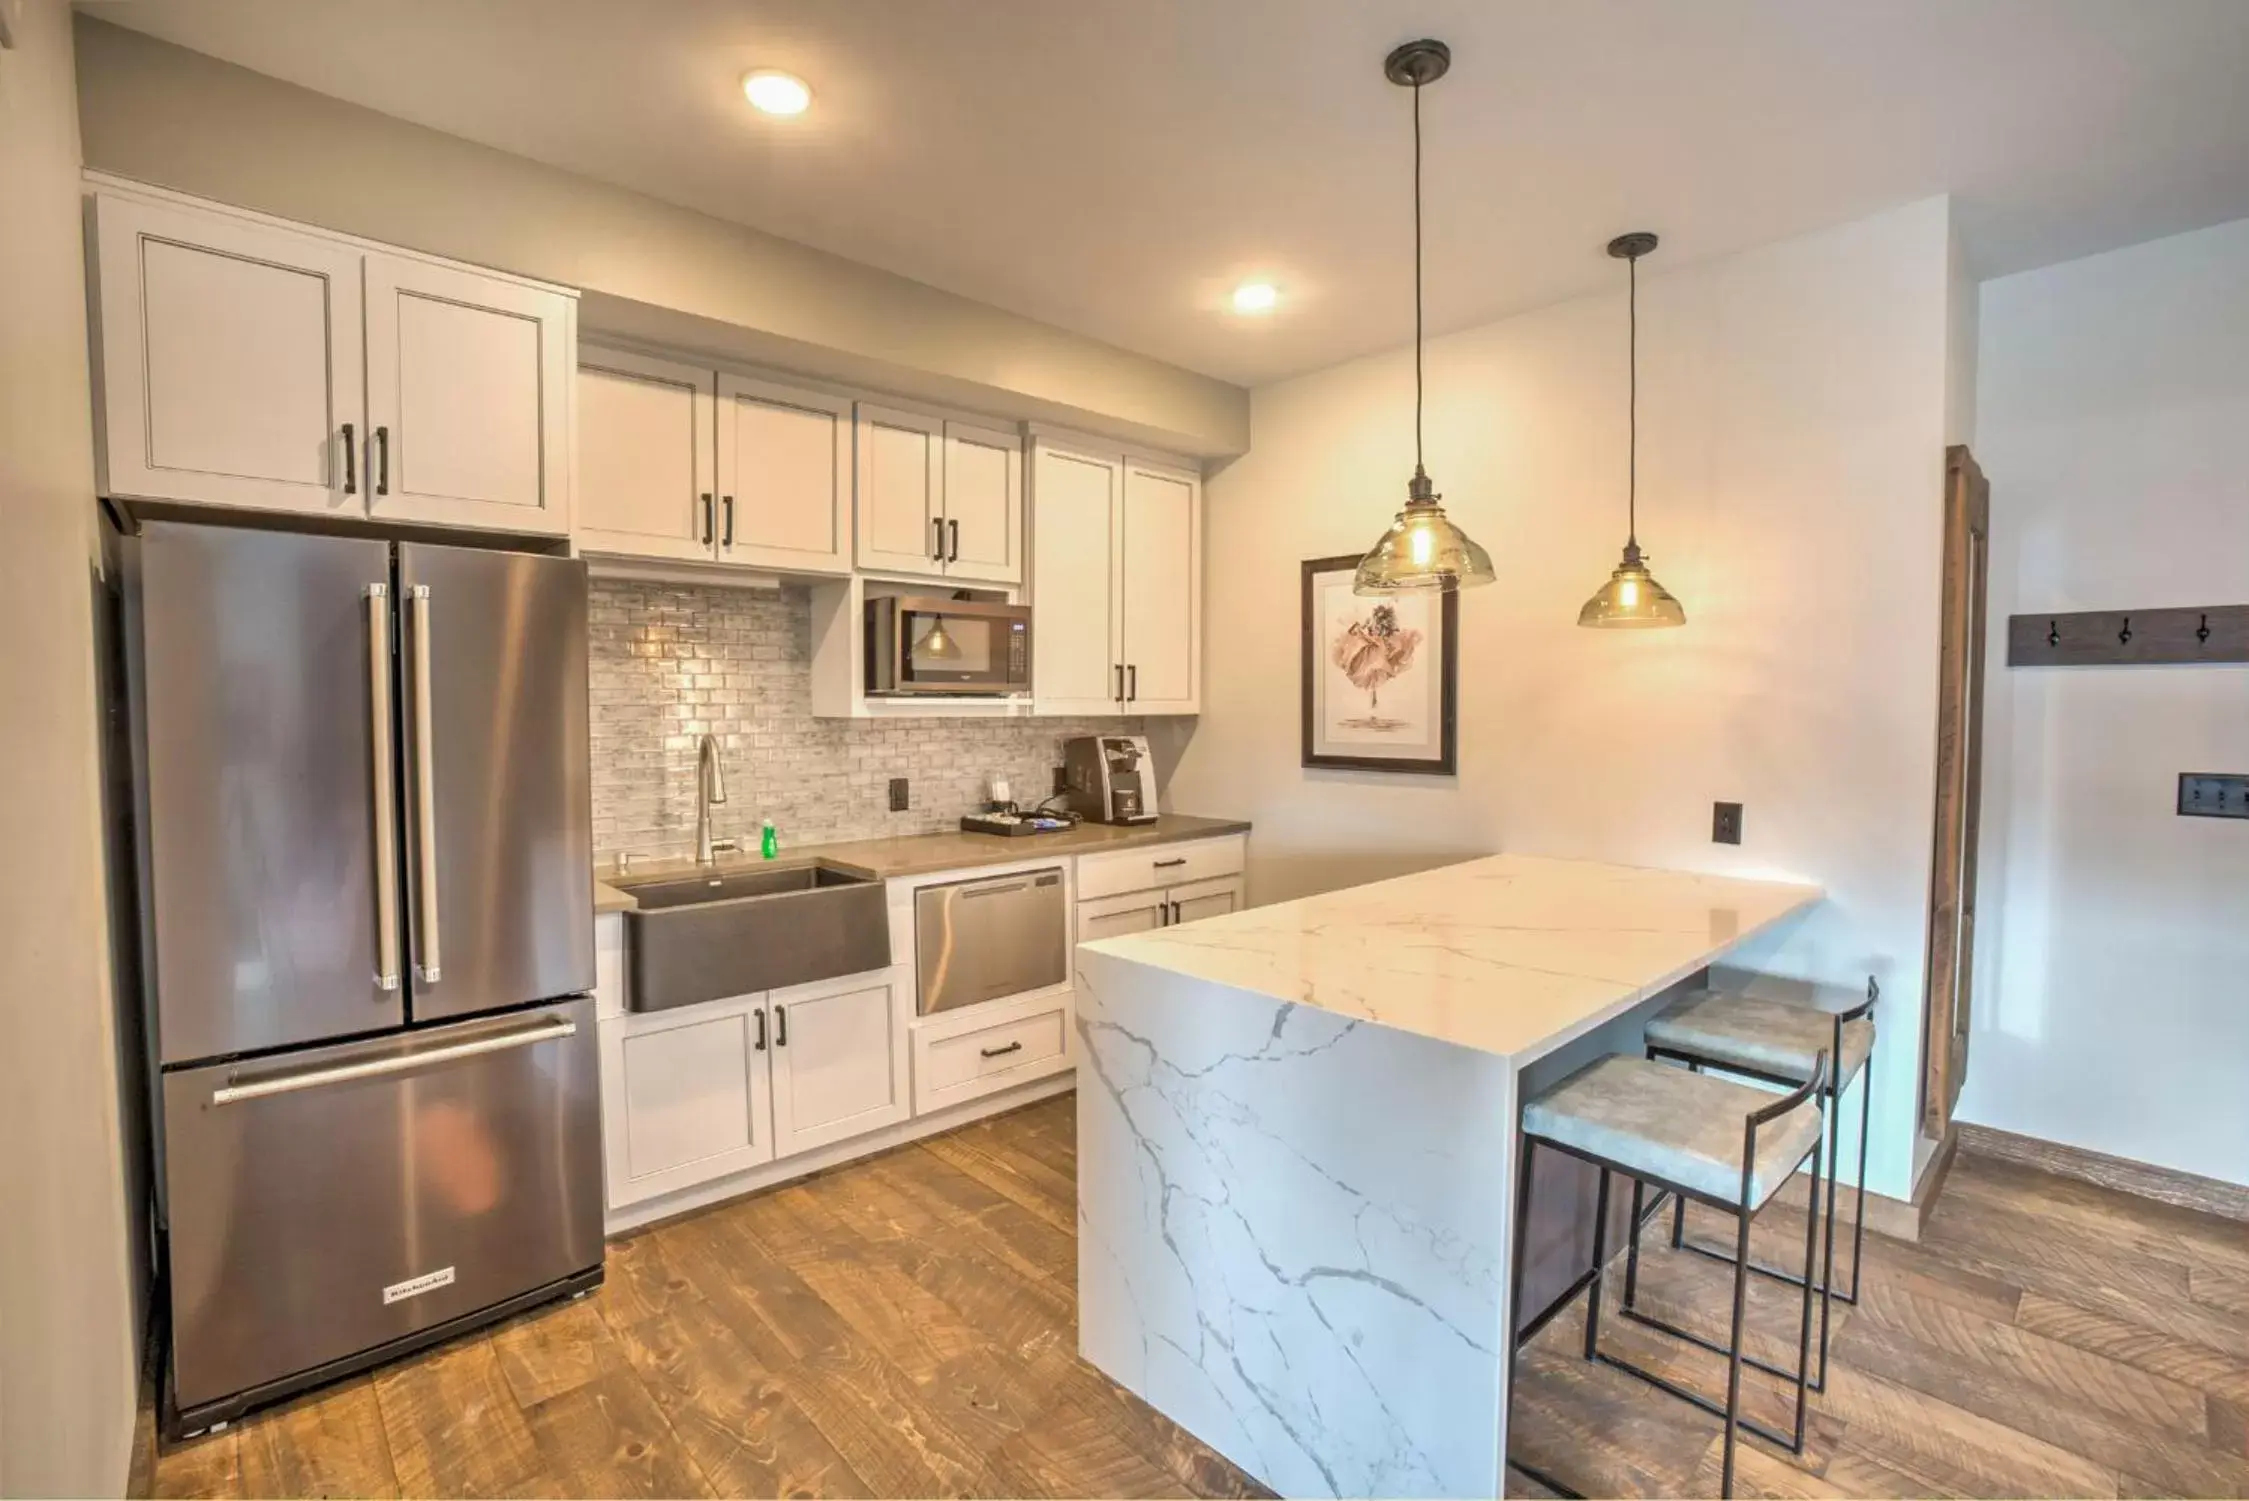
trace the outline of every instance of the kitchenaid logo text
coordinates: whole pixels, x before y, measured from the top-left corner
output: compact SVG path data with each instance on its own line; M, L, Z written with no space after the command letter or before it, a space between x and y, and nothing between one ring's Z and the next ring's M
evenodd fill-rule
M385 1306L455 1283L456 1269L453 1265L385 1287L382 1295Z

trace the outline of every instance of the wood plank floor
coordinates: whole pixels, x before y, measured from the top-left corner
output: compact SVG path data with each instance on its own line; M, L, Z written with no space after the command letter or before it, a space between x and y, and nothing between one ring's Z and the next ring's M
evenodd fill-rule
M156 1454L140 1467L145 1492L161 1496L528 1495L1144 1496L1262 1494L1244 1474L1074 1358L1074 1105L1068 1096L613 1242L603 1289ZM1869 1236L1864 1302L1836 1313L1830 1391L1816 1397L1805 1456L1744 1441L1737 1489L1779 1496L2249 1495L2249 1230L2004 1163L1961 1160L1919 1246ZM1514 1454L1591 1495L1708 1495L1719 1477L1715 1420L1580 1356L1584 1316L1569 1309L1522 1356ZM1652 1310L1715 1334L1728 1303L1727 1269L1663 1249L1644 1260L1642 1295ZM1723 1363L1605 1315L1604 1343L1708 1392L1722 1391ZM1797 1305L1787 1288L1752 1285L1753 1349L1792 1358ZM1759 1253L1801 1256L1802 1223L1772 1211ZM1778 1423L1787 1413L1780 1382L1751 1379L1748 1409ZM1510 1476L1516 1494L1543 1494L1523 1475Z

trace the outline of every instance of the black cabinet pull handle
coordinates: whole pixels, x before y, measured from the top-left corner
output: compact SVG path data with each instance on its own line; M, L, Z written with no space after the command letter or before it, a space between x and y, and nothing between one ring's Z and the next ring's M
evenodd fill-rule
M1001 1047L980 1049L980 1056L988 1059L1022 1051L1024 1044L1018 1040Z
M757 1027L754 1050L763 1051L767 1049L767 1027L766 1014L764 1008L760 1007L755 1012Z
M734 542L734 498L731 494L722 497L724 512L724 532L722 545L731 549Z
M1126 695L1127 702L1137 702L1137 664L1128 664L1126 670L1129 677L1129 685Z
M1152 861L1152 868L1158 869L1184 866L1187 862L1185 856L1171 859Z
M1116 684L1113 696L1117 702L1122 702L1124 698L1125 669L1122 664L1114 664Z
M699 497L703 515L702 535L700 541L707 546L714 541L714 531L713 494L706 492Z
M340 426L343 449L343 465L344 475L342 492L347 495L357 494L357 461L355 449L355 425L347 421Z
M375 430L377 457L377 476L375 490L376 495L387 495L389 491L389 436L387 426L378 426Z
M932 518L934 538L932 560L941 562L945 560L945 541L944 520L940 518Z
M774 1009L775 1025L775 1047L783 1047L787 1045L786 1011L784 1006L776 1005Z
M947 560L957 562L959 558L959 525L957 521L948 519L946 524L950 534L950 547Z
M1174 900L1167 903L1171 913L1170 922L1175 925L1183 921L1183 913L1181 905L1178 901Z

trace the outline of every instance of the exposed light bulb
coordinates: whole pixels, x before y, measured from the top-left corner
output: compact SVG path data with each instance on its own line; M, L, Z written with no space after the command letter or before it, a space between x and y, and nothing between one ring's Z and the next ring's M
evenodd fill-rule
M758 70L750 73L743 79L743 91L749 102L763 113L779 116L793 116L806 111L812 92L803 80L791 74L775 70Z
M1639 594L1637 581L1629 578L1622 581L1619 588L1619 601L1625 608L1636 608L1639 602Z
M1413 563L1419 567L1427 567L1433 556L1433 537L1427 526L1417 526L1411 531L1410 552Z

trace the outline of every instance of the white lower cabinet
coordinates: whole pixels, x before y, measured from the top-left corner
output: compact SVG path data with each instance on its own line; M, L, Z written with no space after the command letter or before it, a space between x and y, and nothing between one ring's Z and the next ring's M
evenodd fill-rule
M897 988L890 971L843 981L828 981L771 993L773 1032L771 1058L774 1134L778 1154L785 1157L906 1120L910 1116L905 1038L898 1023Z
M905 1026L896 971L888 970L661 1012L608 1014L599 1022L607 1204L613 1210L722 1178L904 1121L910 1116Z
M613 1209L764 1164L774 1158L766 998L762 994L669 1012L629 1013L602 1021L600 1054L608 1203Z
M1066 990L994 1002L922 1019L914 1028L914 1112L923 1115L1066 1070L1075 1064L1072 993Z

